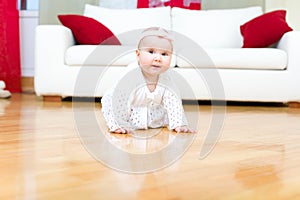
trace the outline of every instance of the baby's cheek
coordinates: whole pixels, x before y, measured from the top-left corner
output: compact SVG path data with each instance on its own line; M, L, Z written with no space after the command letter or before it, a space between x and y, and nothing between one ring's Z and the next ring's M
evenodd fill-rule
M168 65L169 66L171 62L171 57L168 57L164 59L165 66L166 65Z

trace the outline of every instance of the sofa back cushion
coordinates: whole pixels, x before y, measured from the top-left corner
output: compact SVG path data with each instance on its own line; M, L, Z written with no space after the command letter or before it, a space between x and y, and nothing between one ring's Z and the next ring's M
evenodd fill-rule
M160 27L171 30L170 7L149 8L139 9L112 9L86 4L84 11L84 16L90 17L95 19L110 29L117 37L123 45L136 45L138 37L134 34L139 34L140 32L136 33L136 30L142 30L142 29L154 26Z
M207 48L207 47L212 48L216 47L221 48L227 48L242 47L243 43L243 39L240 30L240 26L246 22L262 14L262 7L249 7L247 8L234 9L212 10L190 10L179 8L172 8L171 14L172 24L172 30L176 32L184 35L188 37L202 47Z

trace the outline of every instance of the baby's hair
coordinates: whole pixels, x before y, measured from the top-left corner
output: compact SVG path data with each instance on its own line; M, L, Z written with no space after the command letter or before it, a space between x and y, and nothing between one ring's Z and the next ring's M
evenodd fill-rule
M171 36L170 32L163 28L159 27L149 27L151 28L146 28L146 29L142 31L138 45L138 48L140 48L142 42L146 37L153 36L157 36L157 37L165 39L169 41L172 46L173 46L173 38Z

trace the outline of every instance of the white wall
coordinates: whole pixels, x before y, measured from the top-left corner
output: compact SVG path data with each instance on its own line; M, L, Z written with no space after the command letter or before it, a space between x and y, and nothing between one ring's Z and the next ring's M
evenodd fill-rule
M299 12L300 8L300 1L298 0L266 0L266 11L269 11L279 9L283 9L287 10L287 21L290 26L295 30L300 30L300 16Z
M286 7L288 11L288 14L287 19L289 23L292 27L293 28L300 31L300 13L299 15L300 7L300 1L298 0L285 0L286 2Z

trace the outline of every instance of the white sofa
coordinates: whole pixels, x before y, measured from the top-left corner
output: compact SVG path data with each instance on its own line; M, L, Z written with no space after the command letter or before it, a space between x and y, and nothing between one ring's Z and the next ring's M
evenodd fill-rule
M126 66L135 61L135 51L138 35L141 29L153 26L158 26L174 31L175 51L172 64L174 70L179 73L189 86L192 92L182 92L182 99L240 101L273 102L300 102L300 32L296 31L286 32L275 48L242 48L243 38L240 32L240 26L251 19L262 14L262 9L258 7L252 7L236 9L197 11L166 7L162 8L127 10L110 9L89 5L85 5L84 15L96 19L106 26L118 37L123 45L75 45L75 41L70 29L61 25L39 25L36 30L35 53L35 91L38 96L51 97L81 96L86 97L101 97L107 89L113 85L127 70Z

